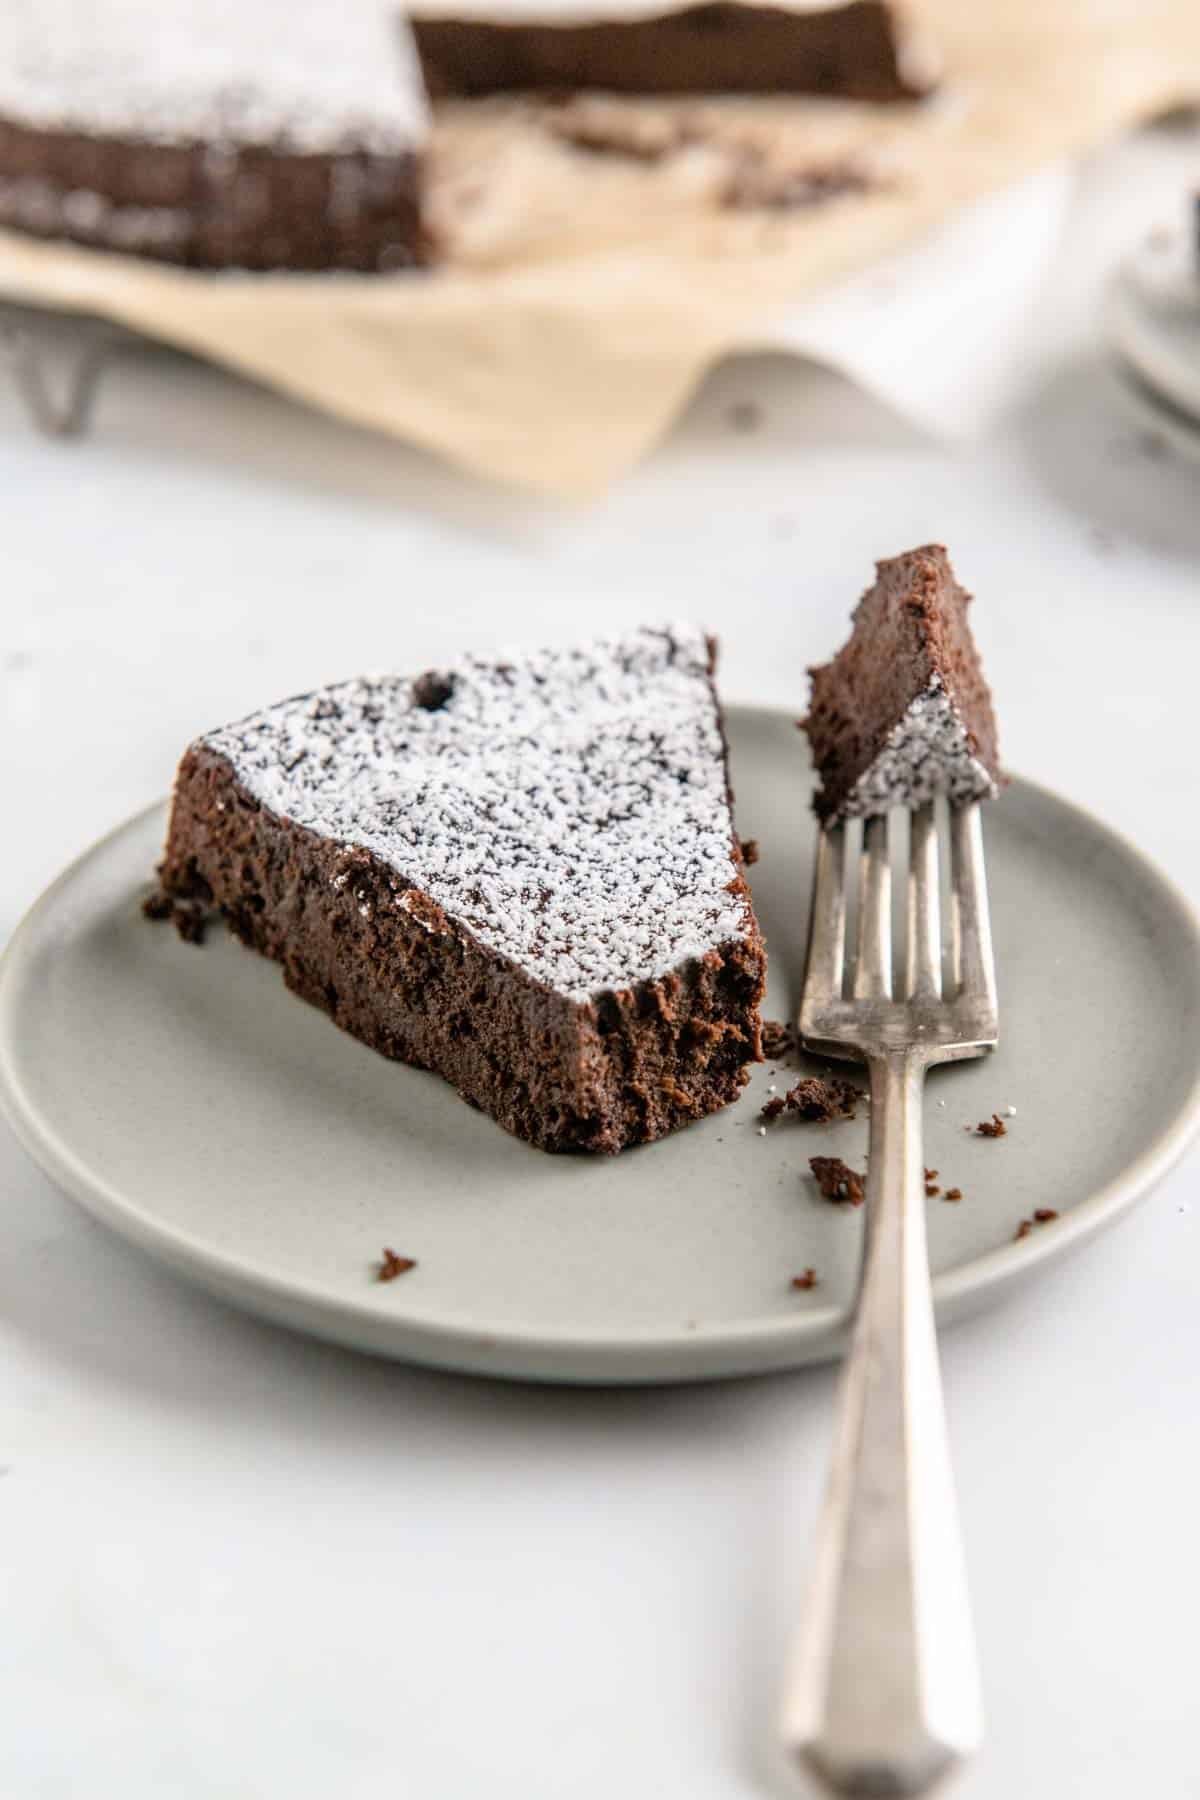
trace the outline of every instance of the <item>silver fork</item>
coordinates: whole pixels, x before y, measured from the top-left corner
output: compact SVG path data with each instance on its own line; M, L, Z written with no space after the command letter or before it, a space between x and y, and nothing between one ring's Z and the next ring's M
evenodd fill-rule
M978 1056L996 1045L998 1021L979 806L949 809L952 967L943 991L937 827L933 805L911 813L905 998L892 997L891 865L885 816L865 821L861 859L856 950L844 996L847 885L845 827L835 825L820 836L807 970L798 1025L806 1047L825 1054L867 1061L871 1110L866 1198L867 1241L849 1356L842 1376L832 1466L818 1535L809 1604L784 1706L785 1748L839 1796L921 1796L976 1748L982 1728L977 1667L945 1425L927 1256L921 1107L925 1071L936 1063Z

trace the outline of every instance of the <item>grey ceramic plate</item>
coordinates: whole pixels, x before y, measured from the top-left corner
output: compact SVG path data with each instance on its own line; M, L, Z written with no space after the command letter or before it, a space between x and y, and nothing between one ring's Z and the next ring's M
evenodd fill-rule
M662 1143L606 1161L547 1157L508 1137L432 1076L386 1063L286 992L277 969L216 932L197 950L138 914L162 838L165 810L157 806L97 845L49 890L18 930L0 970L0 1090L17 1130L40 1163L94 1214L189 1278L260 1315L364 1349L464 1370L559 1380L643 1382L738 1374L793 1365L835 1353L853 1286L863 1216L817 1200L806 1167L817 1151L861 1158L866 1119L823 1129L782 1122L760 1138L757 1113L778 1064L760 1069L739 1105ZM987 813L986 829L1001 984L1002 1046L993 1058L935 1072L928 1091L928 1161L965 1199L929 1201L939 1316L949 1321L1079 1242L1146 1191L1183 1147L1200 1101L1200 940L1186 905L1134 851L1061 799L1017 781ZM801 971L813 835L806 756L790 716L740 709L730 719L740 829L761 841L753 887L771 951L770 1017L788 1015ZM418 1259L418 1269L386 1286L371 1277L383 1245ZM984 1142L963 1127L1011 1104L1018 1109L1005 1139ZM1061 1218L1014 1244L1015 1227L1036 1205L1057 1208ZM810 1265L819 1273L815 1291L792 1292L789 1278Z

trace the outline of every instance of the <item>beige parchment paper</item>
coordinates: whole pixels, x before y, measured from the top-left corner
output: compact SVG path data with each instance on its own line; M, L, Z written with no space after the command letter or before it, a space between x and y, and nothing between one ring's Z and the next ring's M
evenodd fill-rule
M725 355L773 341L771 327L790 307L879 258L915 242L967 204L1159 111L1200 98L1200 5L1190 0L924 0L912 9L941 47L946 73L939 95L914 107L870 107L827 101L575 102L567 113L514 102L452 107L439 114L432 152L431 210L446 244L446 261L434 271L381 277L206 275L0 232L0 295L104 317L232 368L342 418L424 446L477 475L565 497L592 496L627 470L662 436L707 370ZM863 187L793 211L728 205L730 182L746 166L768 171L853 168ZM680 142L659 157L598 153L564 140L562 130L599 121L603 130Z

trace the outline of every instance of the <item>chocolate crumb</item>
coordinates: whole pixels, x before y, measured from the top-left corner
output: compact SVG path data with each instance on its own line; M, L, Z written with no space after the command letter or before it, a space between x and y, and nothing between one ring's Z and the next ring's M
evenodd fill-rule
M156 922L172 921L183 941L198 945L204 942L208 918L204 905L177 900L159 890L147 897L142 903L141 911L147 919Z
M759 841L754 838L741 840L741 852L743 863L747 866L753 866L758 863L760 854Z
M963 1197L962 1190L956 1186L945 1190L943 1197L946 1201L953 1202L961 1201Z
M925 1187L925 1197L930 1198L937 1197L941 1192L940 1186L928 1182Z
M990 1121L980 1121L974 1128L975 1135L987 1138L998 1138L1007 1134L1007 1126L998 1113L993 1113Z
M764 1020L762 1027L762 1045L764 1057L768 1059L782 1059L795 1047L794 1031L790 1024L772 1020Z
M861 1205L865 1197L864 1177L849 1168L843 1160L839 1158L817 1156L810 1158L809 1165L822 1197L831 1202L845 1202L855 1206Z
M939 1173L938 1169L924 1168L924 1178L927 1183L934 1181L938 1178Z
M764 1120L772 1121L780 1116L785 1108L785 1102L782 1097L776 1096L767 1101L761 1109L760 1115Z
M805 1269L803 1273L792 1277L791 1286L795 1291L809 1291L819 1284L815 1269L810 1267Z
M382 1257L377 1270L377 1279L381 1282L389 1282L417 1267L415 1259L398 1255L391 1248L383 1248Z
M201 945L204 941L208 921L205 912L197 907L182 906L177 903L173 909L173 917L177 932L183 941L190 944Z
M1056 1220L1059 1216L1058 1212L1053 1208L1042 1207L1035 1210L1032 1218L1022 1220L1017 1229L1014 1241L1018 1241L1031 1233L1036 1226Z
M787 1093L785 1102L788 1110L796 1113L802 1122L827 1123L840 1119L853 1119L856 1115L856 1106L863 1094L855 1084L840 1077L804 1077Z

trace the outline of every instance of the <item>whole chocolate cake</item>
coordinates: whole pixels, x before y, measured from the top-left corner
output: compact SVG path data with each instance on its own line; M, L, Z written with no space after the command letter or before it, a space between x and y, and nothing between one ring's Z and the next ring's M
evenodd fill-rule
M422 259L419 201L420 151L426 128L426 103L410 40L387 8L376 0L205 0L204 6L179 6L167 0L6 0L0 8L0 226L183 264L212 267L387 270Z
M851 637L830 663L811 669L812 700L804 725L821 782L814 804L822 820L882 813L894 807L911 809L941 793L959 803L994 795L1001 777L992 701L966 614L971 597L957 582L943 546L928 545L877 564L877 579L855 608Z
M506 4L456 10L433 0L421 0L412 14L412 25L429 93L435 96L470 96L504 91L597 89L632 94L793 93L822 94L877 101L912 99L929 90L935 69L928 46L910 36L895 7L884 0L849 0L843 5L814 0L778 5L709 0L689 5L577 5L566 10Z
M548 1150L612 1151L656 1138L735 1099L759 1050L765 957L734 832L710 642L694 627L680 626L492 663L472 658L414 679L388 676L351 681L282 704L197 740L179 766L161 885L191 936L198 911L218 908L242 942L281 963L287 985L386 1056L437 1071L509 1130Z

